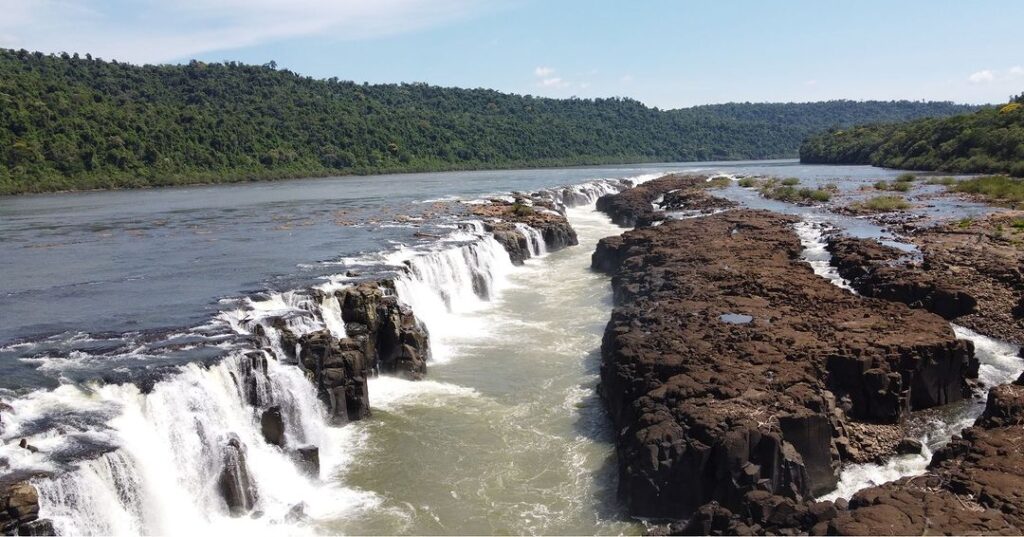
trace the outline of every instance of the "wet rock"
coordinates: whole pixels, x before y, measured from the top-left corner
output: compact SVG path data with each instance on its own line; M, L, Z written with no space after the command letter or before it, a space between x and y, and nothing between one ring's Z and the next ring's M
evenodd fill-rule
M23 449L27 450L33 453L37 453L39 450L38 448L28 443L27 439L23 438L19 441L19 447Z
M312 477L319 477L320 473L320 467L319 448L316 446L305 446L297 449L292 453L292 457L296 464L303 473Z
M250 513L255 506L258 499L258 494L254 483L251 478L246 458L246 446L235 436L231 436L222 448L222 467L218 481L218 490L232 516L242 516Z
M309 517L305 513L306 505L303 501L291 507L285 517L285 520L289 522L301 522L308 521Z
M993 388L983 414L976 423L935 453L926 474L902 479L858 492L850 501L848 510L841 511L829 525L829 533L835 535L943 533L957 535L984 534L1019 534L1024 525L1024 429L1024 387L1011 384Z
M671 174L653 180L615 194L609 194L597 199L597 209L609 215L615 224L625 227L645 227L666 218L665 209L676 211L710 212L716 209L729 208L735 206L734 202L708 194L708 176L684 174ZM663 198L659 208L655 208L654 204L659 198Z
M911 438L903 438L896 447L896 453L901 455L914 454L921 454L923 450L923 445L919 440Z
M30 535L53 534L52 523L48 520L40 520L38 516L40 507L38 493L35 487L27 481L6 482L0 481L0 530L6 535ZM47 528L51 531L46 533Z
M882 449L860 444L846 433L860 420L900 424L908 409L938 405L962 397L973 359L972 347L956 339L947 322L939 316L898 303L852 295L816 275L800 258L802 247L792 228L794 218L762 211L735 210L695 219L670 221L603 240L593 259L595 268L613 271L612 283L616 304L602 341L601 394L618 431L619 491L633 515L684 519L711 502L735 515L735 531L765 531L769 528L825 529L804 502L834 487L843 454ZM742 324L721 322L722 314L748 314L753 320Z
M285 428L282 414L280 406L275 405L263 411L261 418L261 432L267 444L283 447L285 446Z

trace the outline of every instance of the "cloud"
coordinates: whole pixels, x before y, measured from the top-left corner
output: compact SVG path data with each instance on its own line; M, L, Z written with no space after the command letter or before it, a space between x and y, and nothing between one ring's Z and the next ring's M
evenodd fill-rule
M89 52L95 56L138 63L162 62L186 59L206 53L230 50L286 39L315 36L352 40L389 36L431 27L472 15L477 8L470 0L291 0L178 0L172 3L156 0L0 0L0 46L18 46L46 52Z
M1024 75L1024 67L1018 65L1018 66L1011 67L1008 71L1009 78L1016 78Z
M549 67L539 66L535 68L534 73L537 77L549 77L555 73L555 69Z
M540 85L544 87L548 87L563 88L567 87L571 84L559 77L553 77L551 78L546 78L540 81Z
M982 83L986 83L991 82L995 80L995 73L990 70L986 69L971 74L968 78L968 81L975 84Z

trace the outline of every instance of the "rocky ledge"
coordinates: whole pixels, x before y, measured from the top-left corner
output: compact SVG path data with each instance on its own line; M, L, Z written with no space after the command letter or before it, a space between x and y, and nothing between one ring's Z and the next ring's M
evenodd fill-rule
M40 509L37 489L27 481L9 482L0 480L0 531L5 535L55 535L55 530L51 521L47 519L40 519L38 515Z
M1019 535L1024 531L1024 407L1024 387L1019 380L1014 384L999 386L990 391L985 411L972 427L966 429L934 455L926 473L860 491L851 498L847 509L837 511L836 517L829 522L828 533L846 535L923 535L937 533L952 535L988 534Z
M921 261L907 261L899 250L883 246L872 240L835 237L829 241L828 248L833 255L833 263L860 293L902 302L934 312L978 332L1019 344L1024 344L1024 275L1024 250L1020 246L1024 238L1023 213L1011 212L912 230L908 237L921 251Z
M490 200L488 204L471 205L470 211L473 215L484 217L484 229L493 234L495 238L508 252L513 264L520 265L538 251L554 251L578 244L577 234L564 215L558 211L553 202L536 196L528 197L518 193L511 202L503 199ZM522 226L526 226L537 233L527 233Z
M673 174L654 179L618 193L605 195L598 199L597 208L611 217L613 222L624 227L643 227L666 218L665 210L681 210L707 212L735 206L734 202L709 195L706 190L715 183L709 183L709 177L701 175Z
M601 394L616 426L621 495L634 515L674 519L693 517L694 524L718 524L724 512L733 532L765 532L771 515L799 513L800 525L830 521L834 507L805 501L835 487L840 464L892 455L901 437L899 426L909 411L959 401L967 392L966 379L978 374L971 343L958 340L942 317L898 303L852 295L819 277L800 259L801 243L792 229L795 219L766 211L733 210L702 218L672 221L601 240L594 256L594 266L611 274L616 304L602 343Z

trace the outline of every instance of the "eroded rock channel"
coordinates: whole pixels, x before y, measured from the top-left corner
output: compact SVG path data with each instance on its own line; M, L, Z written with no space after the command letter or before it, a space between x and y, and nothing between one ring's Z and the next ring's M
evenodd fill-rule
M957 339L947 320L985 309L957 282L901 271L890 262L903 254L868 241L832 239L833 261L861 294L851 294L817 275L801 259L801 243L793 228L796 218L766 211L739 209L687 220L664 220L649 204L669 191L686 190L691 211L705 211L712 196L697 179L665 178L598 202L617 222L642 226L599 242L592 266L611 275L616 305L604 336L601 392L617 429L620 495L635 515L681 521L668 526L669 531L702 534L828 534L917 534L933 530L958 533L1020 532L1021 499L1011 491L1022 477L1012 461L1022 455L1013 439L1020 435L1019 387L1008 385L992 389L983 418L934 455L928 474L861 491L849 501L814 501L834 488L843 465L892 457L922 448L913 438L904 438L907 418L915 411L939 407L971 397L979 367L971 341ZM739 315L747 322L724 322Z

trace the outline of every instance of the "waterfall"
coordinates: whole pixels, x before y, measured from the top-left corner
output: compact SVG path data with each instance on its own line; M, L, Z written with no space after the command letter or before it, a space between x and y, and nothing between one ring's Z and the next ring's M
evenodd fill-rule
M398 297L409 306L426 326L430 334L434 362L444 362L452 357L452 347L446 342L453 336L469 333L485 333L489 327L480 325L479 320L465 314L487 307L489 302L499 297L502 289L507 284L506 277L513 266L507 252L491 235L474 229L472 233L461 232L461 238L469 242L416 256L405 261L405 270L394 280Z
M526 237L530 256L534 258L542 256L547 254L546 244L543 236L540 231L526 224L520 223L515 223L515 227L520 233Z

